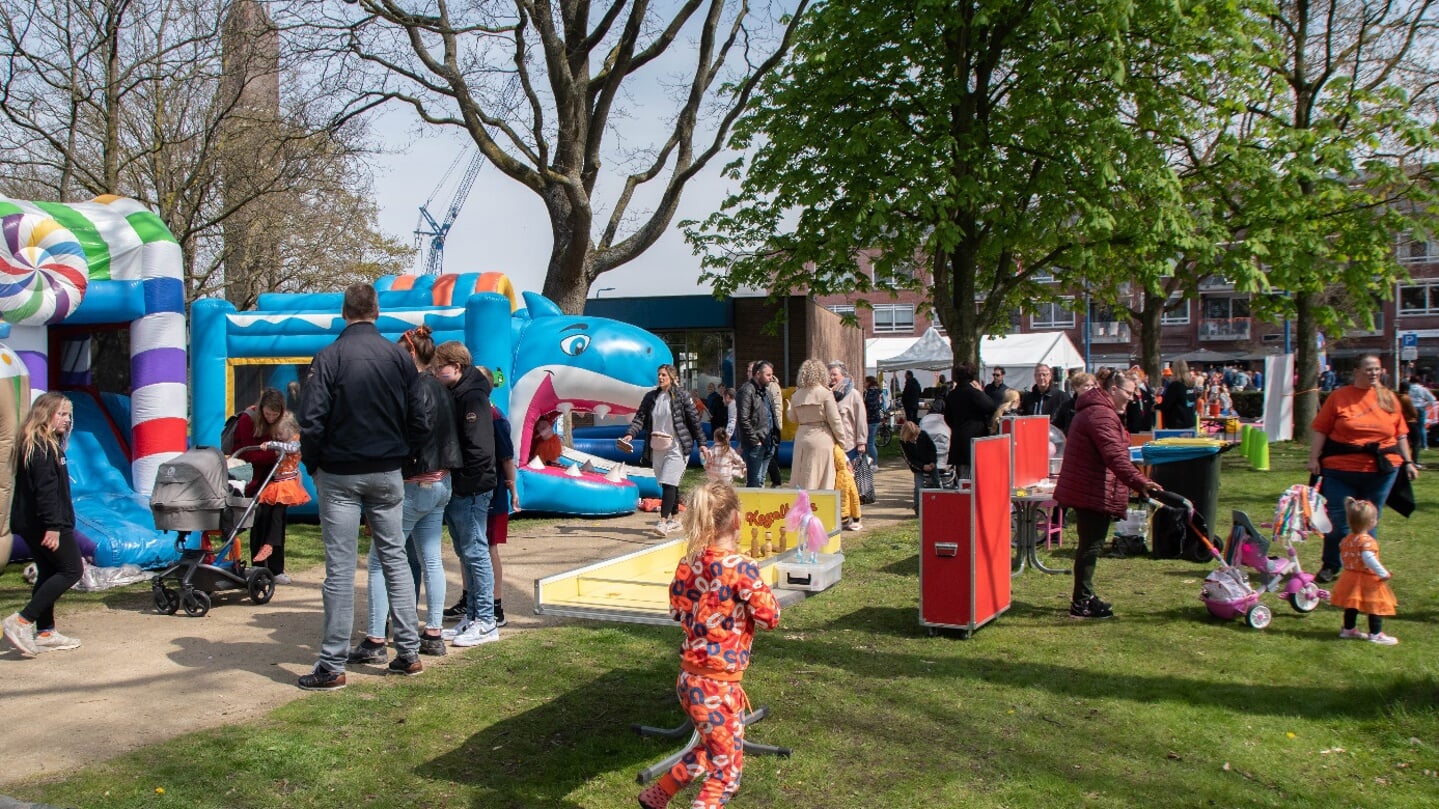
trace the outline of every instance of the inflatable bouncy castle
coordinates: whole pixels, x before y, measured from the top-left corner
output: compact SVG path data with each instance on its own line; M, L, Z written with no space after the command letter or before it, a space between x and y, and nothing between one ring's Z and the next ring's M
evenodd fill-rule
M155 567L175 556L172 542L156 531L146 502L158 465L186 449L187 415L185 300L181 249L159 217L134 200L104 195L86 203L66 204L18 201L0 197L0 315L10 326L5 352L0 352L0 373L10 384L0 383L0 424L14 417L11 393L23 408L31 396L47 390L64 390L74 403L75 419L67 452L81 551L102 568L129 563ZM129 345L129 393L98 391L90 369L94 334L123 329ZM28 557L27 537L15 537L14 558Z
M435 341L460 340L470 349L475 363L491 368L496 382L491 401L509 418L517 457L519 498L524 510L586 515L610 515L634 512L639 496L659 496L652 472L569 450L553 465L527 465L535 423L552 412L579 412L621 416L633 413L645 392L653 386L658 365L673 362L670 350L658 337L632 325L604 318L565 315L549 300L534 292L516 293L507 277L500 273L432 275L378 278L380 314L376 327L391 340L422 322L431 328ZM286 392L292 407L298 406L310 358L344 329L340 293L261 294L255 311L239 312L226 300L198 300L192 308L192 359L195 443L217 445L226 417L255 402L265 386ZM291 509L291 514L315 514L313 503Z

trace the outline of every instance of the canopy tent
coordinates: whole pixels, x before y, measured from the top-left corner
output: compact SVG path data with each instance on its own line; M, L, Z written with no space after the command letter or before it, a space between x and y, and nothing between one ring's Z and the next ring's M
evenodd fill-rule
M1006 371L1006 383L1011 387L1025 389L1033 385L1033 368L1041 362L1059 370L1056 375L1062 380L1063 370L1084 366L1083 355L1065 333L1056 331L988 337L982 341L980 351L984 371L982 381L989 381L989 369L1002 366ZM906 370L928 370L948 373L953 365L953 357L948 338L931 328L901 352L892 356L874 356L890 346L868 346L867 364L881 371Z
M1245 358L1245 352L1221 352L1206 348L1201 348L1169 357L1173 361L1183 360L1188 364L1201 366L1205 364L1234 362Z

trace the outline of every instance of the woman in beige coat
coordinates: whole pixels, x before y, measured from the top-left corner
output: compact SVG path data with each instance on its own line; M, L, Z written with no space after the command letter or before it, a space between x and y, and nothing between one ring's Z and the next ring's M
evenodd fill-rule
M832 450L844 432L838 408L828 385L828 372L824 363L816 359L807 359L800 367L797 379L797 388L789 401L789 417L798 424L794 440L790 484L796 488L811 490L834 489L836 474Z

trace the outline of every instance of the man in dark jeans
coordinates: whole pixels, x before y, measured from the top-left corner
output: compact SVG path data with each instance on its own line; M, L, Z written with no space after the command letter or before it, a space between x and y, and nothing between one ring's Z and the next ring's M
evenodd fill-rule
M738 390L734 404L737 409L736 432L740 450L746 466L746 487L757 488L762 486L773 443L778 436L779 424L768 394L769 385L773 378L772 364L766 361L756 361L752 367L752 375Z

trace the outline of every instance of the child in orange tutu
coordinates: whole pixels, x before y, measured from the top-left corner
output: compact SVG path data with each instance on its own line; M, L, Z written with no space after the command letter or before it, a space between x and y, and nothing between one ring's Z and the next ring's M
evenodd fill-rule
M692 489L683 519L688 540L686 556L679 562L670 589L671 616L682 624L681 670L675 687L681 704L701 738L670 770L638 795L638 803L646 809L664 809L679 790L698 778L704 783L691 806L716 809L727 804L739 787L743 764L744 717L750 704L740 681L750 662L755 629L774 629L780 621L780 607L754 560L739 552L739 537L742 518L738 495L728 482L710 480Z
M285 514L289 505L299 505L309 502L310 498L300 479L299 471L300 455L297 450L283 455L270 481L258 495L259 503L269 508L272 529L266 535L265 542L253 556L254 564L261 564L271 557L276 548L284 546L286 527ZM294 443L299 441L299 431L296 419L288 410L275 425L274 441L281 443ZM279 578L282 574L277 574L277 583L288 583L288 575L283 581Z
M1341 638L1367 641L1386 646L1398 644L1398 639L1383 633L1383 617L1396 614L1397 601L1387 582L1393 577L1380 561L1377 541L1368 533L1378 521L1377 508L1368 501L1345 498L1345 509L1351 533L1342 540L1340 550L1343 569L1330 597L1331 604L1345 609ZM1356 626L1359 612L1367 613L1369 632L1361 632Z

